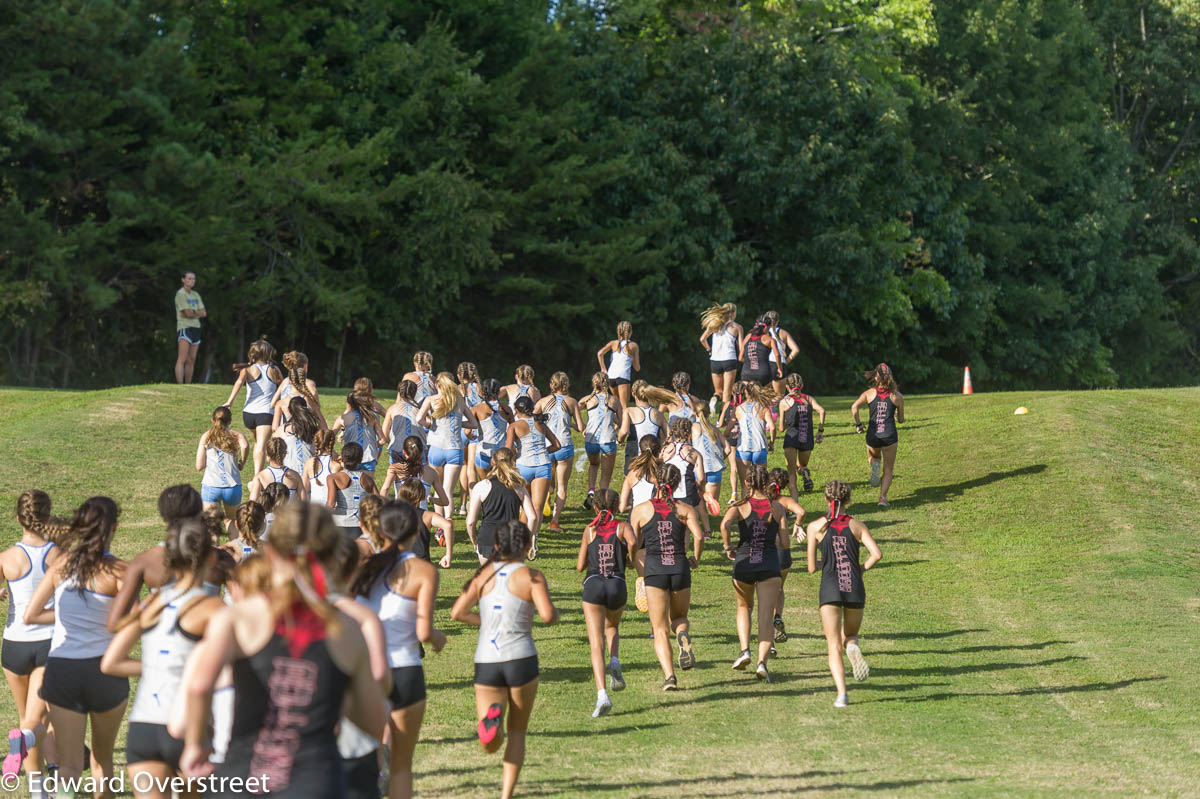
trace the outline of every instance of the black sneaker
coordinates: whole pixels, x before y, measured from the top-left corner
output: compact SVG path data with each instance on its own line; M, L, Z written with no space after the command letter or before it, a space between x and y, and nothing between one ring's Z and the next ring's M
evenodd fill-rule
M677 642L679 649L679 666L681 670L689 670L695 665L695 658L690 636L688 632L684 631L680 631L677 635Z
M583 503L583 508L586 510L593 510L594 506L594 491L589 491Z
M807 467L803 467L801 471L804 492L809 492L813 490L814 484L810 471Z
M786 642L788 638L783 620L781 616L777 615L774 618L774 627L775 631L774 636L774 642L779 643Z
M662 691L677 691L678 689L677 678L673 675L665 680L662 686Z

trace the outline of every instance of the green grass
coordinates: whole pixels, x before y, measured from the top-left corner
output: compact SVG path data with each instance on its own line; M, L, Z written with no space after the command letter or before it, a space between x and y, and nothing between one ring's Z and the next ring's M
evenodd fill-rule
M606 719L589 718L594 700L574 557L586 515L580 508L585 476L574 474L564 533L543 535L541 561L563 617L557 628L536 628L543 677L519 793L526 796L831 795L927 796L1200 795L1200 648L1199 449L1195 442L1200 389L909 397L890 510L876 509L860 438L848 425L848 399L820 398L830 412L827 438L812 460L817 486L835 477L853 482L852 512L870 526L885 554L879 568L868 574L863 646L872 668L869 681L850 685L852 707L837 712L816 610L817 579L798 570L789 579L788 631L769 686L728 668L736 648L729 564L712 548L694 576L692 626L699 665L680 676L681 692L664 696L644 614L628 609L621 656L629 686ZM47 489L62 513L92 494L110 493L125 509L115 550L127 558L161 538L154 504L161 487L180 481L200 482L192 466L196 441L226 387L144 386L89 393L0 390L0 492L9 503L27 486ZM448 606L475 566L464 546L443 581L436 622L450 636L447 649L425 661L430 703L417 756L417 793L427 796L477 796L498 790L500 760L482 755L473 737L472 657L476 633L448 620ZM816 493L801 497L811 516L822 509ZM10 697L3 691L0 714L15 719ZM1012 416L1017 405L1029 406L1029 416ZM18 533L9 515L8 538Z

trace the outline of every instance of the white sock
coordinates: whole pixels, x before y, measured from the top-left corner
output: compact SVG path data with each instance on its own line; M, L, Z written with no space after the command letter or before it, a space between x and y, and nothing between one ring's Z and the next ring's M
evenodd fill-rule
M36 743L36 736L33 731L26 729L21 729L25 742L27 748L33 748Z
M611 668L619 667L619 659L615 656L611 656L609 662L610 669Z
M603 689L599 689L597 693L597 704L602 704L608 700L607 690Z

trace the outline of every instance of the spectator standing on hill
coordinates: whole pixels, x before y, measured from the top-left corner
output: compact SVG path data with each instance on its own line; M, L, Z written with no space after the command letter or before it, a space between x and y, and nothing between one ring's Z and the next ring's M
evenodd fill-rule
M198 292L192 291L196 281L195 273L188 271L182 277L182 288L178 290L175 296L175 307L177 323L177 360L175 366L175 378L177 383L191 383L198 349L201 339L200 329L201 325L200 319L206 317L206 309Z

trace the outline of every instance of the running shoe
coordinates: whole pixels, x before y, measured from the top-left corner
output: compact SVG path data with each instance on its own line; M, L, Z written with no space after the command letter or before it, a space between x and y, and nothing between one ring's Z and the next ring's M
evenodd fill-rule
M869 481L871 486L878 487L881 483L881 460L871 460L871 469Z
M869 676L869 667L857 643L852 642L847 644L846 649L846 654L850 661L852 667L853 675L856 681L863 681Z
M749 650L742 650L732 665L732 669L741 671L746 669L751 661L751 656Z
M25 737L22 731L17 728L11 728L8 736L9 754L4 758L1 771L4 777L16 776L20 773L23 761L27 753Z
M435 538L438 546L445 546L445 535L443 531L439 529L436 534Z
M678 689L677 678L673 675L665 680L662 686L662 691L677 691Z
M760 661L757 666L755 673L758 679L763 682L767 683L771 682L770 676L764 661Z
M716 414L719 400L719 398L715 395L710 398L708 405L709 411L709 415L711 416Z
M532 561L536 560L538 556L538 550L537 539L535 535L532 542L528 553L527 560Z
M784 621L780 615L775 615L774 620L774 627L775 631L774 636L774 642L779 643L785 642L788 640L788 636L786 632Z
M596 705L592 715L593 718L598 718L608 714L611 710L613 706L611 700L606 696L598 697Z
M890 507L889 503L886 497L881 497L878 503L878 507L885 508Z
M775 646L773 645L769 647L768 656L772 658L778 657L778 652Z
M621 667L619 662L614 665L611 661L607 669L608 683L608 687L610 691L616 692L624 690L626 686L623 676Z
M583 503L583 509L591 511L594 507L594 491L589 491Z
M467 513L467 502L462 502L455 511L455 515L465 517Z
M549 530L555 532L562 532L562 527L556 522L551 522L548 527Z
M486 712L485 717L478 722L477 732L480 742L486 746L492 743L498 735L502 735L501 729L502 715L503 710L500 704L494 702Z
M849 706L848 694L842 694L837 697L834 703L834 708L843 708Z
M679 647L679 655L678 662L681 670L690 670L695 664L695 658L689 633L685 631L680 631L677 635L677 643Z
M803 467L801 473L803 484L803 489L806 493L812 491L814 487L814 483L810 471L808 467Z
M645 582L643 577L638 577L635 583L635 605L638 610L643 613L648 612L648 602L646 594L646 589Z
M703 497L708 513L714 516L720 515L721 511L721 506L719 501L710 495L706 493Z

